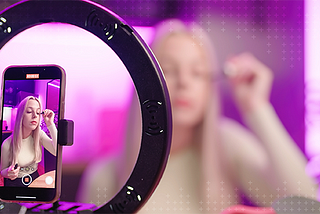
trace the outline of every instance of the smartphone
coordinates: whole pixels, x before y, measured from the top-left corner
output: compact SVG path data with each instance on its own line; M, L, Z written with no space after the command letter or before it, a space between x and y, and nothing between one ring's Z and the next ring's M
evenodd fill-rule
M51 203L57 200L60 196L61 184L61 163L62 147L57 141L59 133L58 121L64 118L65 80L65 72L62 67L55 65L38 65L36 66L9 66L3 73L1 105L1 153L0 194L0 200L7 202L32 202Z

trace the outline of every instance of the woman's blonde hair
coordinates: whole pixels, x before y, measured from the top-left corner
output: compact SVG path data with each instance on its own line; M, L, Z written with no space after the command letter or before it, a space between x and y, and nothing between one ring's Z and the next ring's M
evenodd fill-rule
M34 100L38 102L39 104L40 110L41 108L41 104L38 98L31 96L29 96L25 98L19 103L17 110L16 118L12 135L11 148L10 146L11 152L10 151L11 156L10 159L12 160L11 164L14 165L17 163L18 155L20 151L21 147L22 139L23 118L24 114L26 111L27 105L29 100ZM39 136L40 130L40 126L39 123L35 130L32 131L32 135L34 143L35 159L33 160L37 163L41 161L42 153Z
M157 55L163 44L167 38L171 36L180 34L189 36L194 42L194 44L198 45L204 52L206 57L208 57L208 63L211 71L215 75L218 70L218 64L214 46L208 33L198 24L194 22L183 22L178 19L168 19L156 25L155 30L154 37L150 45L153 52Z
M207 189L209 184L213 184L210 187L220 195L220 187L216 185L227 178L224 171L225 167L223 162L220 132L219 127L220 114L221 106L218 85L217 83L211 82L211 90L209 94L207 107L202 122L196 128L196 134L194 140L199 146L201 162L201 182L199 191L204 198L208 192ZM194 42L194 44L199 46L203 50L208 62L208 65L211 73L211 77L219 76L219 68L214 46L208 33L201 26L194 22L187 23L177 19L168 19L158 24L155 29L154 39L150 46L156 57L160 53L164 43L168 37L179 34L188 35ZM212 196L211 201L223 200L220 198L215 198Z
M178 35L186 35L193 39L194 44L199 46L203 50L208 62L209 69L212 77L217 76L219 71L217 59L214 47L210 37L206 31L198 24L194 22L184 22L178 19L168 19L161 22L155 27L155 31L154 38L150 46L156 57L160 53L164 43L169 36ZM211 84L211 93L209 93L208 101L209 107L208 105L207 111L203 120L204 125L208 119L210 121L217 120L220 113L220 101L219 92L217 84ZM205 116L213 117L212 119Z

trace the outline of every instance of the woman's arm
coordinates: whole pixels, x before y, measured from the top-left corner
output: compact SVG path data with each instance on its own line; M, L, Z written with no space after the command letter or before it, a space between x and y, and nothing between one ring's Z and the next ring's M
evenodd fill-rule
M49 131L52 138L52 139L49 138L45 132L41 131L40 136L40 140L44 148L49 151L52 155L56 156L57 144L57 130L54 124L47 127Z
M258 137L263 144L269 160L269 167L267 171L269 175L267 178L273 180L273 186L280 188L279 194L286 195L293 194L315 198L316 196L317 187L315 181L306 174L306 168L307 160L288 133L279 119L271 104L260 107L251 112L244 115L244 119L250 128Z
M261 63L251 54L246 53L238 56L234 57L228 61L228 67L233 71L228 73L232 74L229 78L232 86L235 99L245 122L259 140L267 159L268 165L256 173L251 168L254 163L255 159L250 158L256 150L250 150L250 147L240 147L243 160L241 163L245 173L249 173L242 180L242 185L248 188L252 187L252 181L260 185L270 185L274 191L273 197L281 197L285 195L296 194L311 197L315 197L316 191L316 186L313 180L305 174L306 159L295 143L285 129L282 124L269 101L269 99L273 78L271 70ZM264 192L257 190L258 192L252 191L252 193L257 193L262 197ZM245 180L251 178L255 179L255 181ZM254 161L249 165L248 161ZM254 188L259 190L259 187ZM270 198L270 195L265 196Z
M40 133L40 140L45 149L49 151L52 155L56 156L57 144L57 131L56 127L54 123L54 113L52 110L46 109L43 116L44 120L52 138L51 140L42 130Z
M47 127L49 131L52 138L52 139L49 138L47 134L43 131L41 130L40 136L40 140L42 144L43 147L47 150L53 155L56 156L57 146L57 136L58 134L57 129L55 125L51 125Z

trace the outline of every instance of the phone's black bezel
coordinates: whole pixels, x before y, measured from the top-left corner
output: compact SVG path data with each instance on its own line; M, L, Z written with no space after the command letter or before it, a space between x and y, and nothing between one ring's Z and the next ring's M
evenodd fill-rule
M45 65L41 66L11 66L5 69L3 76L2 97L2 101L1 122L3 119L3 114L5 85L7 80L42 80L59 79L62 83L63 74L61 69L59 66L49 65ZM59 153L57 149L56 155L56 159L55 188L44 188L22 187L10 187L0 186L0 199L8 201L38 201L41 197L41 201L48 202L53 201L56 196L58 184L57 174L58 158ZM28 74L39 74L39 78L35 79L27 79L26 76ZM58 114L60 114L61 103L61 93L62 87L60 87L59 94L59 107ZM25 198L16 198L16 196L22 196ZM2 132L2 122L1 124L1 134ZM33 196L35 198L29 198ZM60 115L57 116L60 118ZM1 138L2 143L2 135ZM56 128L59 129L59 127Z
M154 56L149 48L141 38L138 33L123 20L112 12L101 6L88 0L27 0L19 3L3 11L0 15L0 21L2 21L2 25L0 25L0 48L8 41L16 35L24 30L40 24L52 22L65 23L79 27L88 31L97 36L109 46L118 56L126 67L133 80L138 96L141 108L142 122L142 134L140 150L136 164L128 180L121 190L106 204L93 211L96 213L133 213L140 209L149 198L157 186L164 171L170 150L172 129L172 121L170 100L162 72Z
M43 65L35 66L23 66L20 65L16 66L11 66L4 70L4 80L27 80L48 79L60 79L61 81L62 75L60 68L57 66L50 65L50 66ZM35 79L28 79L26 78L26 74L39 74L39 78Z

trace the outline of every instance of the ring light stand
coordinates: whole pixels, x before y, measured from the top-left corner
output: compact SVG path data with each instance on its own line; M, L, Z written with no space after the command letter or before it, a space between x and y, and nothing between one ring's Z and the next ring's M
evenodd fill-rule
M133 213L140 209L146 202L156 187L163 173L168 157L170 149L172 128L171 123L171 111L169 98L164 79L161 70L149 48L140 37L137 32L116 15L107 9L95 3L85 0L66 0L62 1L58 0L31 0L20 2L5 10L0 15L0 49L11 39L20 32L37 25L53 22L65 23L77 26L86 30L97 36L108 45L116 53L128 70L134 83L140 101L142 120L142 134L140 151L133 171L123 188L109 202L102 206L86 212L84 213ZM0 207L5 206L11 204L2 204ZM59 207L55 210L60 212ZM32 212L32 210L28 210L28 213Z

